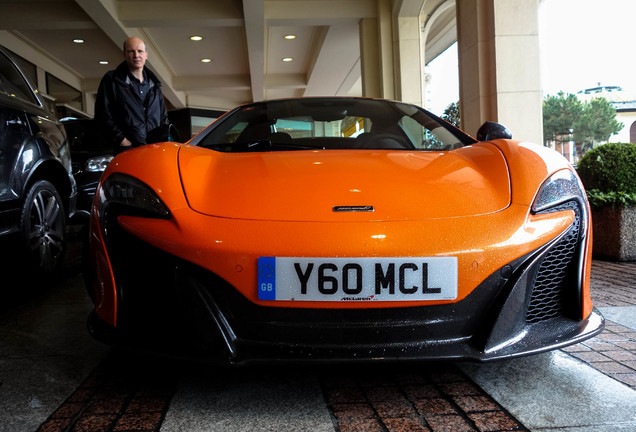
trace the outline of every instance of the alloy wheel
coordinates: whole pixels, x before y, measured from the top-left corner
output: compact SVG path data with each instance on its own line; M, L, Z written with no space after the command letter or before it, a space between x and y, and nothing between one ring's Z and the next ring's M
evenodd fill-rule
M47 181L40 181L35 183L28 196L23 215L23 232L26 238L28 251L33 263L38 270L45 273L54 272L60 265L65 248L65 215L59 195L53 185Z

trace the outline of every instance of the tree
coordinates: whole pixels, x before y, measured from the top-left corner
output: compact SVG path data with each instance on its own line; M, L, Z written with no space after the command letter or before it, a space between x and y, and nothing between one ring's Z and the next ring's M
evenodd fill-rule
M557 96L549 96L544 99L543 104L543 116L544 142L553 141L569 141L570 130L574 129L574 126L580 118L583 111L583 105L575 95L559 92Z
M441 118L447 121L453 125L459 128L460 126L460 119L459 102L454 102L449 104L442 115Z
M573 139L580 147L583 153L592 148L594 142L607 141L611 135L618 133L624 125L616 120L616 109L604 98L595 98L588 102L582 102L574 95L561 92L556 96L549 96L544 99L543 108L544 142L551 141L569 141ZM573 137L569 135L573 132Z
M611 135L618 133L625 125L617 121L615 108L604 98L595 98L590 101L585 103L582 113L577 122L574 123L574 136L576 141L580 143L584 152L592 148L594 142L607 141Z

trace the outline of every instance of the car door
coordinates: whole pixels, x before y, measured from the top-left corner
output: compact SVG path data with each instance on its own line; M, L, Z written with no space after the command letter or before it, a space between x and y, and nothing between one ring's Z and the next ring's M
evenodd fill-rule
M20 92L16 93L16 85L9 80L16 79L14 67L4 55L0 54L0 234L17 230L16 223L19 219L20 203L20 194L29 169L34 162L36 156L29 151L33 140L25 111L21 107L22 101L17 97Z

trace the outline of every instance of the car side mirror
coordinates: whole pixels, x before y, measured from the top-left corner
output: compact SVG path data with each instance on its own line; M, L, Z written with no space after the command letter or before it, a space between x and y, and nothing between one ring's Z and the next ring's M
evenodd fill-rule
M510 131L504 126L495 122L487 121L482 124L482 126L478 129L476 137L478 141L487 141L497 139L512 139L512 135Z

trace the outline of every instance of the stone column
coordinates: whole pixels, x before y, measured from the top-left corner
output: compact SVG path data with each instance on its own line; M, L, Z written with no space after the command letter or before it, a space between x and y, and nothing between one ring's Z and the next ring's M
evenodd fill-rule
M360 27L362 90L363 96L401 100L419 105L423 105L422 94L423 68L421 58L420 11L424 0L377 0L377 13L376 18L368 18L361 20Z
M362 95L366 97L373 97L395 99L394 72L394 62L392 38L392 17L390 0L377 0L377 18L365 18L360 21L360 42L362 86Z
M480 125L485 121L494 121L504 124L513 133L513 139L542 143L543 139L542 124L542 99L540 81L538 24L538 0L456 0L460 91L460 105L463 129L474 136Z
M396 67L395 75L396 93L396 97L401 101L412 103L419 106L423 106L422 93L422 82L424 75L420 53L422 52L421 47L421 37L419 13L415 16L402 16L398 15L395 20L394 41L394 52L397 54L395 63Z
M361 20L360 25L360 47L362 95L366 97L382 97L382 78L380 64L378 32L377 19L371 18L366 18Z

